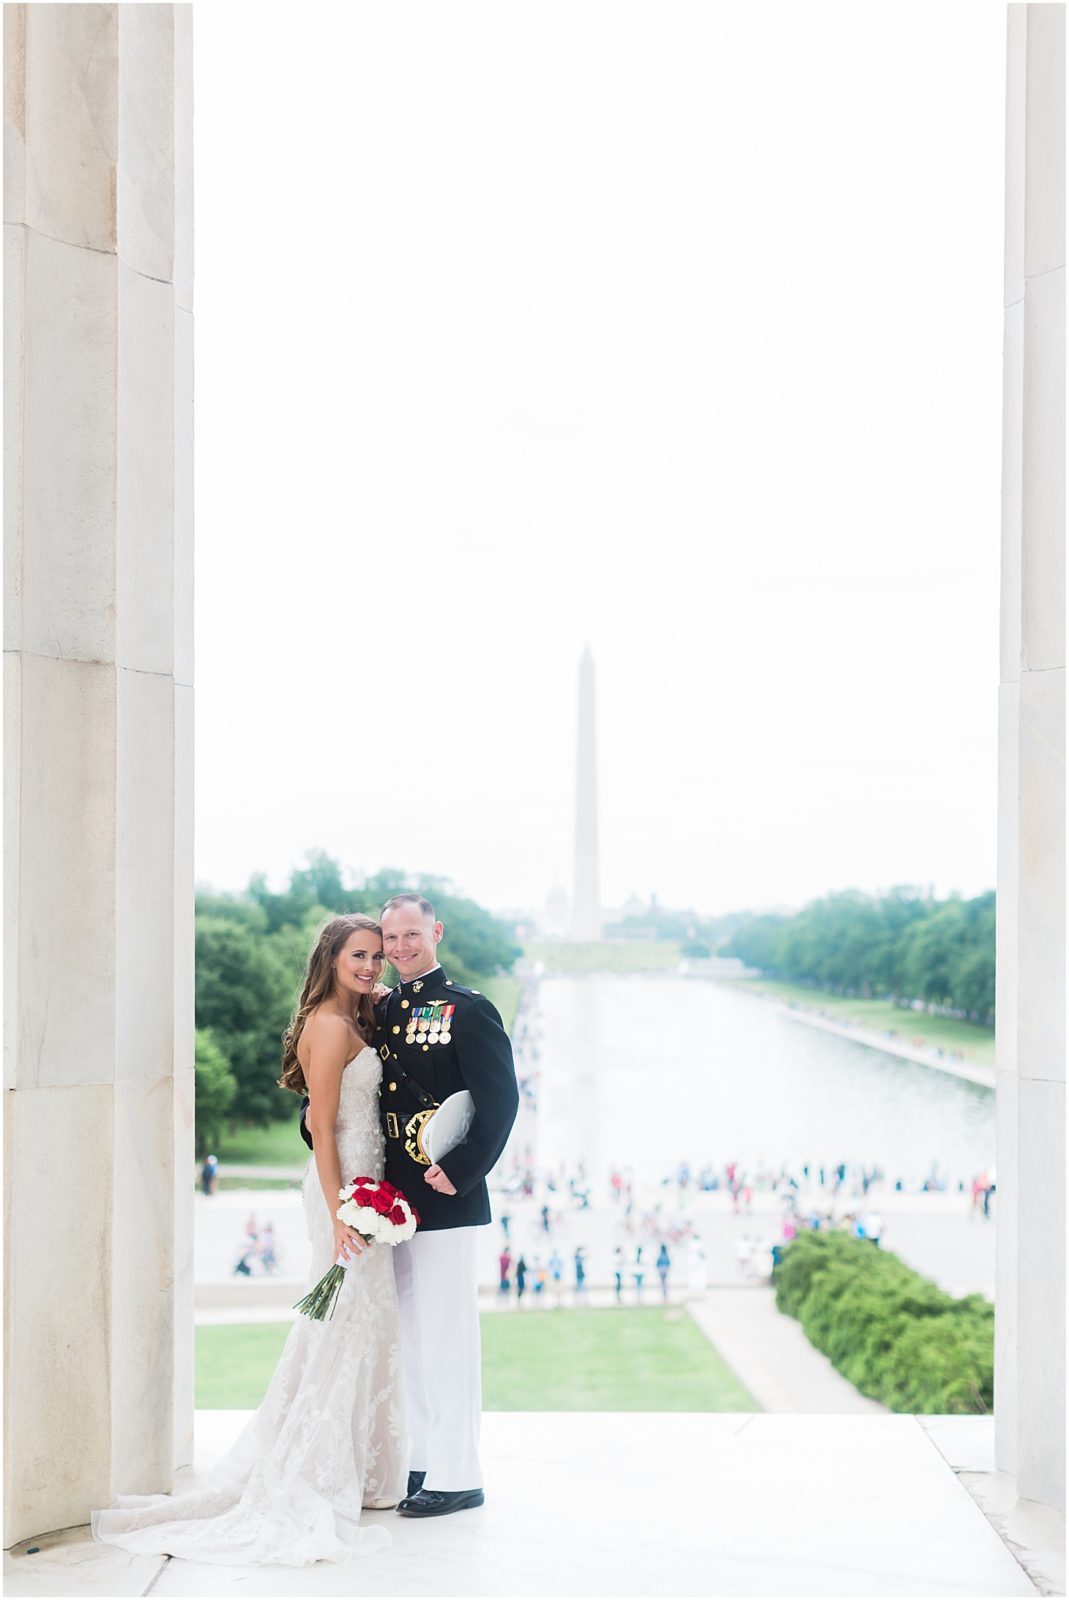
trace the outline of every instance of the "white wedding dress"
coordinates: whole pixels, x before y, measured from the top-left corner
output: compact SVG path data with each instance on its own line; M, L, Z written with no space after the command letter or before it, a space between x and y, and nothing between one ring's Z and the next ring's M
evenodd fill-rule
M196 1561L238 1565L274 1562L299 1567L319 1560L346 1561L354 1551L366 1554L391 1544L385 1528L359 1526L362 1505L396 1502L406 1494L408 1443L403 1404L396 1293L391 1247L374 1243L348 1267L331 1319L319 1323L300 1315L292 1328L263 1402L235 1443L199 1488L181 1495L121 1496L113 1509L92 1513L93 1537L137 1553L168 1554ZM343 1182L360 1176L383 1177L384 1160L378 1106L381 1059L366 1045L343 1071L336 1133ZM334 1255L332 1227L312 1157L304 1179L303 1202L313 1250L308 1289L329 1269Z

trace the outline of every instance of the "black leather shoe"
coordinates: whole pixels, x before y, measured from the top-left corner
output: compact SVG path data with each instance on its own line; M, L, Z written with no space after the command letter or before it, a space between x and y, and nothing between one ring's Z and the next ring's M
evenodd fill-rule
M484 1505L484 1491L480 1489L450 1492L421 1489L415 1494L400 1502L397 1509L399 1515L411 1517L428 1517L439 1516L466 1509L478 1507Z
M407 1496L412 1497L419 1492L422 1486L427 1472L420 1470L413 1470L408 1474L407 1489Z

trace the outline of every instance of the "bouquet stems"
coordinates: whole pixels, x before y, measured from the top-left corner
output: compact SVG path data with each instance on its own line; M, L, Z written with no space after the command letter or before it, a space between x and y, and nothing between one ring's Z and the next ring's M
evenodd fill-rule
M340 1256L307 1295L293 1307L311 1319L321 1321L327 1320L333 1316L337 1300L346 1271L346 1262ZM370 1243L366 1236L362 1235L366 1243Z
M345 1269L335 1263L305 1297L295 1305L295 1309L313 1320L323 1321L332 1317L337 1299L344 1277Z

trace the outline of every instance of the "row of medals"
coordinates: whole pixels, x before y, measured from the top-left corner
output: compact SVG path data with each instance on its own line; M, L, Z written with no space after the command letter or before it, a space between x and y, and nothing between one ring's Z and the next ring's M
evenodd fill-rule
M451 1005L446 1007L443 1014L439 1014L437 1008L442 1002L435 1002L432 1008L418 1008L406 1022L406 1043L423 1045L439 1043L446 1044L451 1040L451 1020L455 1007ZM425 1014L429 1009L430 1015Z

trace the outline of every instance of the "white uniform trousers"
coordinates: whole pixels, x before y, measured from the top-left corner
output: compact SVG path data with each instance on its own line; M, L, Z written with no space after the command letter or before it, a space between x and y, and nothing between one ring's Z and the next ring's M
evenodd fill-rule
M402 1363L405 1377L410 1443L409 1469L426 1471L424 1488L452 1492L483 1487L478 1448L481 1408L481 1349L477 1294L477 1227L423 1231L393 1249L399 1307Z

